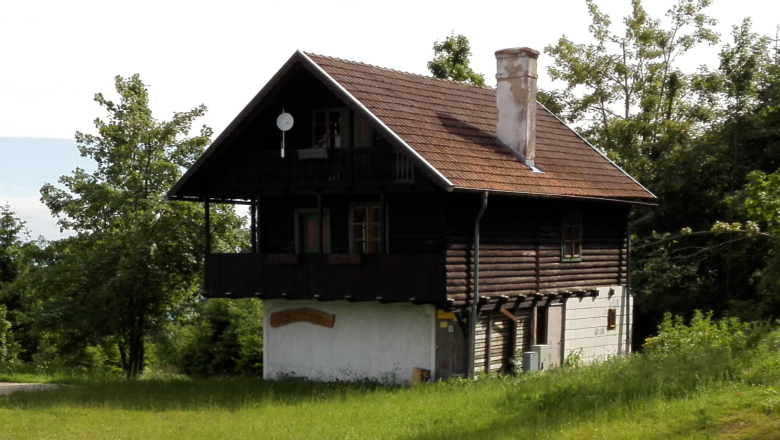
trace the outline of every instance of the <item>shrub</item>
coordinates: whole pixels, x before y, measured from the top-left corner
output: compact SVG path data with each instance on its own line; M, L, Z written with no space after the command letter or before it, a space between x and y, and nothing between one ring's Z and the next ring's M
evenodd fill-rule
M19 345L14 340L14 336L11 327L11 323L6 318L7 310L5 305L0 305L0 364L13 363L17 358L19 350Z
M180 329L179 334L184 340L180 345L177 363L183 373L198 377L239 375L254 376L262 375L262 325L263 321L262 304L259 300L251 299L233 300L209 299L200 304L200 310L194 327Z

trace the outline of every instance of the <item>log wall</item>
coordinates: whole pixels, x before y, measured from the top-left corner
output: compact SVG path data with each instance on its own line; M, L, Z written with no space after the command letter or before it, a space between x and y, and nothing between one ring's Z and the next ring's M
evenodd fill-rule
M628 207L620 204L601 202L573 202L506 197L491 197L481 222L480 257L480 296L495 299L535 293L557 293L625 283L626 267L626 231ZM476 195L451 195L446 202L445 250L446 254L447 292L455 307L469 304L473 291L473 223L480 205L480 198ZM581 210L582 215L583 241L582 260L577 262L561 262L562 211L569 209Z

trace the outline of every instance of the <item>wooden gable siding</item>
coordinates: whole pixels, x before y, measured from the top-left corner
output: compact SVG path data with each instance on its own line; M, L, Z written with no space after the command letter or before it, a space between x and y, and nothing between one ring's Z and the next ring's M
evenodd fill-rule
M624 284L626 271L626 231L628 207L624 205L595 202L572 202L512 197L491 197L481 223L480 254L480 295L489 299L537 293L556 293L598 286ZM447 293L454 307L467 305L473 290L473 224L481 201L477 195L451 195L446 201L446 253ZM583 241L582 260L577 262L561 262L561 244L562 234L561 217L563 209L579 209L582 213Z
M259 194L284 194L292 190L303 192L327 188L345 190L356 187L414 185L434 188L434 184L386 139L377 130L373 130L372 146L355 147L354 132L357 114L306 69L295 68L273 90L222 143L220 147L178 191L178 196L196 196L204 198L239 198L248 199ZM314 146L313 112L326 109L342 109L342 148L327 148L327 158L299 159L298 150L313 150ZM282 132L276 127L276 119L283 110L294 117L293 127L285 133L285 158L281 157Z

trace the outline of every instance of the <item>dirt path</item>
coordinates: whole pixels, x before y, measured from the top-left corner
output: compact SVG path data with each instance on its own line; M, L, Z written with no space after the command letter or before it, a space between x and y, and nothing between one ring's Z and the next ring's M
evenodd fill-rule
M53 384L31 383L16 383L0 382L0 395L5 395L10 394L14 392L21 391L36 391L56 388L60 385Z

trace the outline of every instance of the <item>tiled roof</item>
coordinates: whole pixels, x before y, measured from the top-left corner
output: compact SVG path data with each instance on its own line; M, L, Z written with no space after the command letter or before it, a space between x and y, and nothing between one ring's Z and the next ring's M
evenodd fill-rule
M541 105L537 108L536 165L545 173L534 173L505 148L494 143L497 118L495 90L456 82L416 75L318 55L306 55L453 184L456 190L469 189L561 196L632 199L653 199L653 195L592 147Z

